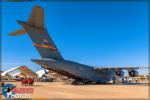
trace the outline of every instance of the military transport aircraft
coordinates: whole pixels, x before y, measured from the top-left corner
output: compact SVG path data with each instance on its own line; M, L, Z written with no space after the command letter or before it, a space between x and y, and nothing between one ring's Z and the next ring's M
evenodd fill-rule
M110 68L98 68L91 66L86 65L78 63L73 61L65 60L62 56L54 43L49 35L47 30L44 25L44 12L42 7L36 5L33 9L30 17L28 21L27 22L21 21L16 21L24 28L10 34L12 36L20 35L23 34L27 33L33 42L33 44L39 53L41 57L41 59L32 59L30 60L38 64L44 68L45 69L52 70L62 75L66 76L70 78L75 79L75 83L81 82L85 83L90 82L102 83L106 83L112 80L114 76L122 76L124 75L124 71L122 70L128 70L128 74L133 77L134 77L138 76L138 72L135 70L140 68L138 67L130 67Z

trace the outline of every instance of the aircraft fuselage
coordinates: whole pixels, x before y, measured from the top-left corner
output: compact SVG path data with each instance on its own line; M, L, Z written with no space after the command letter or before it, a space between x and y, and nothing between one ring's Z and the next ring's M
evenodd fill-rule
M108 70L110 69L100 70L94 69L94 67L86 65L71 61L65 60L60 60L44 59L32 59L32 61L38 64L47 69L53 70L57 72L66 76L72 77L75 78L87 79L87 80L95 82L102 82L102 83L110 81L114 77L115 73L115 70Z

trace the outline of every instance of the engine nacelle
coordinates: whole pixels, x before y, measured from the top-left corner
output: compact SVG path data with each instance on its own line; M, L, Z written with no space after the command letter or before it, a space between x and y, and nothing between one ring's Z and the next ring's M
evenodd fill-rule
M132 70L128 72L129 76L134 77L138 77L138 71L134 70Z
M118 76L124 76L124 71L119 70L118 72L117 70L115 74Z

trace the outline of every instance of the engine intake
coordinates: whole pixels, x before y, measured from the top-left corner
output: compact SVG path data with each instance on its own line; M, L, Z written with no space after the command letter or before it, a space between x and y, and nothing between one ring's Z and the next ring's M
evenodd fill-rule
M129 76L134 77L138 77L138 72L136 70L132 70L128 72Z
M118 76L124 76L124 71L123 71L119 70L121 71L116 71L116 73L114 73Z

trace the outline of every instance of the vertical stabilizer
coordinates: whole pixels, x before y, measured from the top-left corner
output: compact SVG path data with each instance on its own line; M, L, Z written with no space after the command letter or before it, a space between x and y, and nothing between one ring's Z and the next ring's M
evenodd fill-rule
M30 16L29 21L28 19L28 24L32 27L39 29L44 29L44 12L43 8L42 8L38 6L34 6L34 7Z
M46 28L44 26L44 13L43 8L39 7L40 6L35 6L32 11L31 15L28 21L26 22L22 21L18 21L18 22L23 28L23 32L24 31L27 33L33 42L33 44L36 48L40 54L42 58L59 59L63 59L63 58L57 48L52 39L49 35ZM18 32L16 33L12 33L9 35L15 36L19 34L20 34L24 34L19 31L19 33Z

